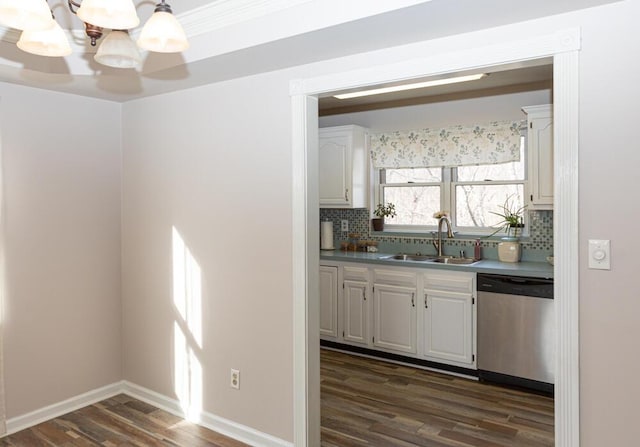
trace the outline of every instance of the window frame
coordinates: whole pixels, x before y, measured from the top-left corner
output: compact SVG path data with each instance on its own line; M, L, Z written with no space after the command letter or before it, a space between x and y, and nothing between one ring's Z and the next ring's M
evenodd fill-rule
M441 193L440 202L440 210L449 210L453 231L463 236L488 236L495 233L496 227L464 227L458 226L456 213L456 200L455 187L461 185L523 185L523 200L525 205L530 194L529 161L527 149L526 138L523 138L523 152L522 150L524 179L516 180L457 181L457 167L441 167L441 182L388 183L383 182L385 168L373 168L373 200L371 210L375 209L374 204L381 203L384 196L384 188L389 186L396 187L430 186L439 185ZM385 222L384 233L406 233L427 234L437 232L437 225L401 225ZM525 225L521 234L522 237L527 237L529 233L529 213L525 212L523 221ZM503 234L498 232L497 236Z
M456 187L460 185L479 185L484 186L507 185L523 185L523 201L526 205L526 200L528 188L528 182L526 178L523 180L511 180L477 181L452 181L450 185L451 192L450 197L451 210L458 210L457 209L457 196L455 192ZM500 232L496 233L496 227L479 227L459 226L457 222L457 214L451 211L451 222L454 230L460 234L479 235L485 236L495 234L500 235ZM524 237L529 236L529 219L528 214L530 213L525 212L523 218L524 227L520 235Z

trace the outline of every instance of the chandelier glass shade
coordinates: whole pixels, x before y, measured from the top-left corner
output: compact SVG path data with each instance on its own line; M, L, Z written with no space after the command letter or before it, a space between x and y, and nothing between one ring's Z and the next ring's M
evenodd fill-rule
M131 29L137 27L140 21L137 15L135 7L132 0L82 0L81 6L77 10L76 14L83 22L104 28L113 29Z
M135 68L141 63L142 59L138 49L126 30L112 30L106 37L100 46L94 58L97 62L103 65L115 68Z
M143 28L137 43L139 47L149 51L165 53L172 53L181 52L189 48L189 44L183 29L178 21L171 12L157 11L152 15Z
M45 29L49 27L52 16L46 0L0 0L0 24L12 28L20 30L30 29L31 30Z
M70 11L85 23L86 33L91 39L92 47L102 34L102 28L112 30L102 42L94 58L98 63L117 68L130 68L139 66L142 60L139 51L128 32L140 23L133 0L67 0ZM69 55L71 51L67 35L53 18L52 13L46 0L0 0L0 24L23 31L17 46L23 51L41 56L60 57ZM154 13L142 29L137 43L140 48L151 52L172 53L185 51L189 46L184 30L164 0L160 0L155 9Z
M62 57L70 55L72 51L67 38L64 32L58 23L54 20L49 20L49 28L41 30L24 30L21 34L21 36L17 43L18 48L26 52L40 56L55 57Z

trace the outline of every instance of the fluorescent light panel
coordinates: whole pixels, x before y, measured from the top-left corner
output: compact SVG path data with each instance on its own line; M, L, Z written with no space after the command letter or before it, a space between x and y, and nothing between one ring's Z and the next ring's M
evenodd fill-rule
M457 83L478 80L488 75L482 73L480 74L476 74L443 79L422 82L388 87L374 89L335 95L333 97L340 99L347 99L373 95L395 92L436 86Z

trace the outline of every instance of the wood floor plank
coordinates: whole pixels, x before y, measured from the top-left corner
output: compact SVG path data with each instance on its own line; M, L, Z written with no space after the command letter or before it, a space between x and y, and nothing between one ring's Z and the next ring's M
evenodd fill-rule
M328 350L321 349L321 364L322 447L351 446L383 447L400 445L444 447L552 447L554 434L554 407L552 398L457 377Z
M125 395L119 395L94 404L0 439L0 447L218 447L248 447L246 444L186 421L146 403Z
M554 431L553 398L480 383L471 380L322 349L321 356L322 447L552 447ZM119 395L1 439L0 447L246 447L245 444L191 423L126 395Z

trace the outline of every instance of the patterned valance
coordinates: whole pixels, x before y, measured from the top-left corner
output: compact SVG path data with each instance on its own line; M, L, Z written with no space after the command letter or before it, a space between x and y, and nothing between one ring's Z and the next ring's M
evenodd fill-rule
M439 129L424 129L415 131L393 132L372 134L370 139L371 155L375 168L402 168L449 167L512 162L520 160L521 128L525 125L523 121L502 121L470 126L455 126Z

